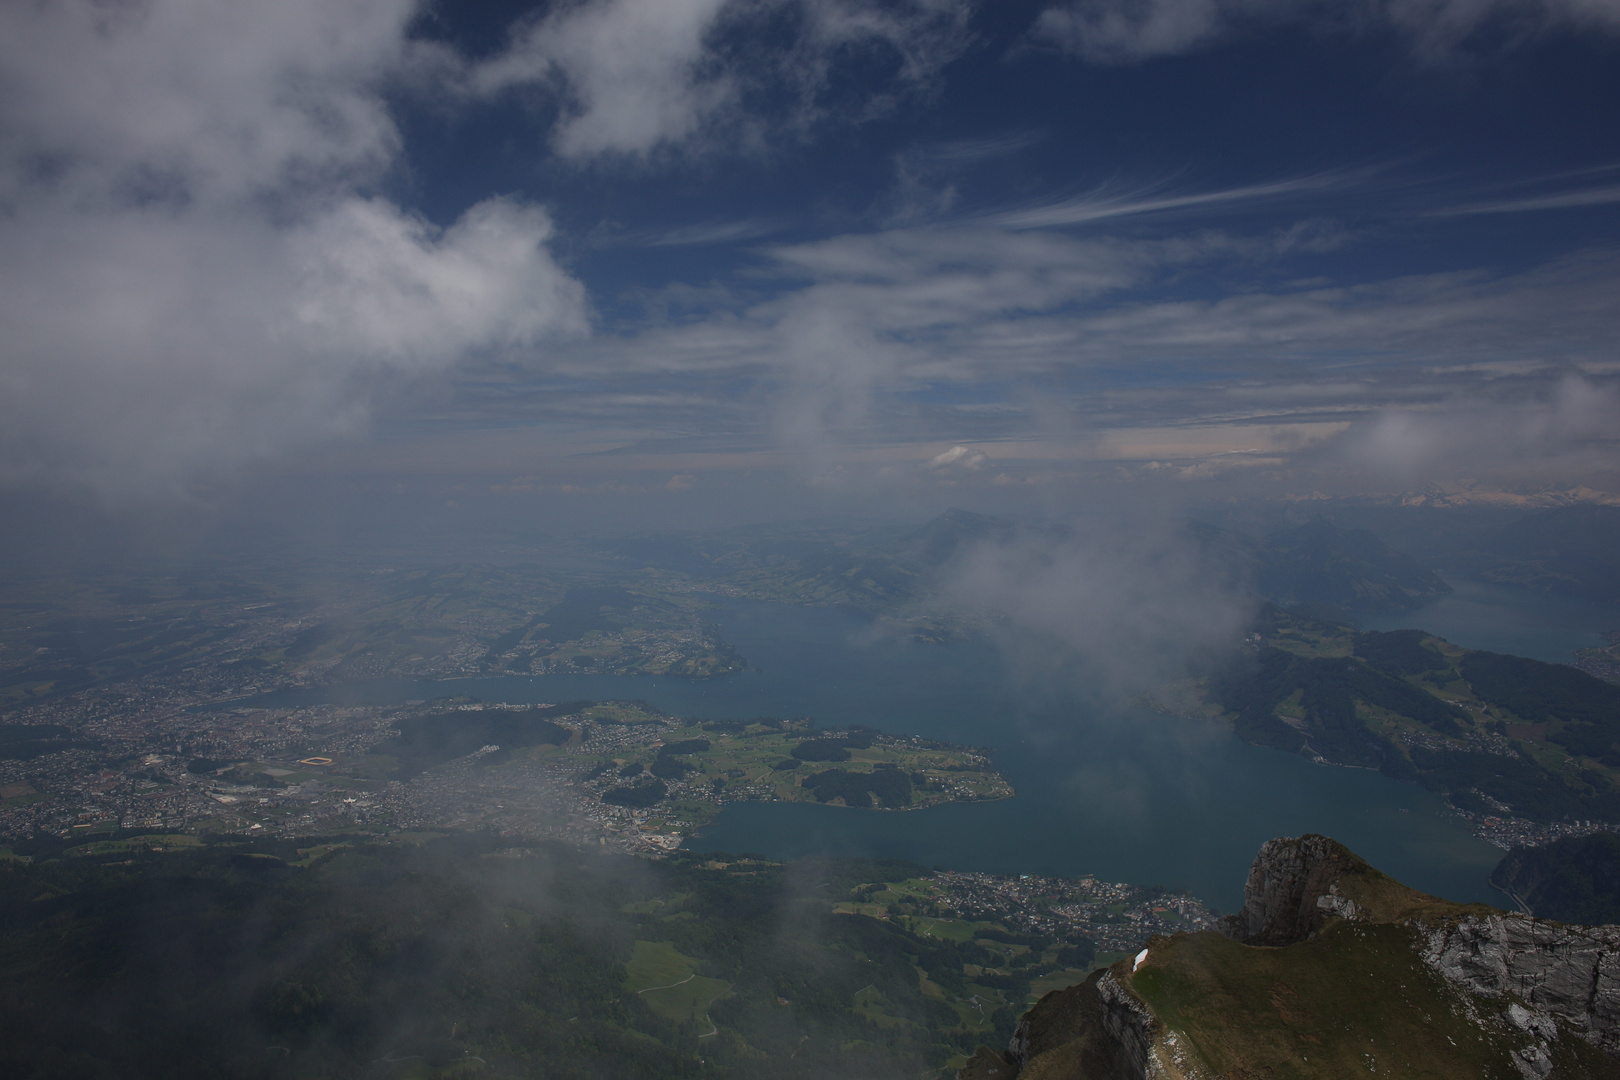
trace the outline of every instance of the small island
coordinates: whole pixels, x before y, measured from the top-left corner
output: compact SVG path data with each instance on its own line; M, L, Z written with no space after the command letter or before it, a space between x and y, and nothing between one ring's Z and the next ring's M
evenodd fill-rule
M919 809L948 802L997 800L1013 795L1011 784L993 769L987 749L949 744L916 736L886 734L865 727L821 728L808 719L783 720L709 721L667 717L639 704L605 703L591 706L563 723L578 722L577 733L561 745L542 751L553 760L572 759L585 766L573 781L578 794L599 803L606 828L634 826L657 846L676 847L681 836L704 826L728 803L743 801L792 801L891 811Z

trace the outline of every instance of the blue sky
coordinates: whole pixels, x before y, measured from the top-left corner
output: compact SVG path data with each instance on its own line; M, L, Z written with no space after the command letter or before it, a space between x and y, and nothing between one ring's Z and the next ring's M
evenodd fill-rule
M1612 0L1083 0L985 4L959 0L602 0L546 5L293 0L268 6L179 0L102 4L67 0L0 11L0 275L0 485L112 506L193 499L275 479L342 476L381 486L451 486L546 509L585 493L717 506L774 491L773 507L1076 499L1088 484L1141 483L1208 495L1619 487L1620 4Z

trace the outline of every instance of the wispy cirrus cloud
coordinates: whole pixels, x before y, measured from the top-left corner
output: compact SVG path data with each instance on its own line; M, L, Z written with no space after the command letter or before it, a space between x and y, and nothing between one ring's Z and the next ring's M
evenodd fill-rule
M1065 199L991 213L981 219L985 224L1016 230L1062 227L1134 216L1200 210L1231 204L1271 202L1284 198L1349 186L1355 179L1349 173L1322 173L1310 176L1208 191L1179 194L1156 194L1151 187L1121 192L1102 190Z
M732 220L714 220L656 229L633 230L607 235L597 241L602 247L679 247L735 244L762 239L782 231L787 224L784 220L773 218L741 218Z
M1043 11L1032 29L1033 36L1097 64L1124 64L1190 52L1270 26L1298 23L1322 32L1359 33L1376 28L1400 33L1419 56L1433 57L1452 51L1482 33L1493 32L1511 40L1564 29L1620 33L1620 8L1604 0L1071 0Z
M997 445L1023 447L1012 456L1039 461L1168 461L1185 473L1206 458L1217 471L1329 460L1309 449L1380 416L1458 416L1492 395L1540 401L1574 370L1600 388L1620 374L1608 345L1620 253L1599 248L1516 272L1454 271L1349 282L1278 279L1277 266L1325 251L1300 242L1297 225L1251 233L1170 228L1150 237L952 224L886 230L762 248L778 289L763 301L746 292L678 325L658 322L566 348L552 370L597 380L588 406L623 427L678 439L694 454L710 434L754 435L820 477L847 455L912 446L917 468L903 475L994 481L999 471L960 468ZM632 404L607 389L631 383L679 388L691 408L662 408L657 395ZM552 413L569 407L564 396L545 404ZM1364 453L1356 468L1384 468ZM1191 273L1201 283L1189 292L1179 284ZM1554 461L1525 449L1525 462Z
M1435 216L1462 216L1488 214L1504 214L1571 209L1620 203L1620 185L1607 185L1549 194L1471 203L1435 211Z

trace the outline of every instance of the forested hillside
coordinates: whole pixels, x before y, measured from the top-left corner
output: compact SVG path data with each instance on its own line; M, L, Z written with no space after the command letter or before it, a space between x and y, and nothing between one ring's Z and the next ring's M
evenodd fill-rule
M1572 667L1494 653L1465 650L1418 629L1371 633L1267 606L1246 654L1208 682L1208 694L1245 740L1338 764L1377 769L1395 778L1414 780L1448 797L1458 808L1485 813L1506 813L1539 822L1595 819L1620 822L1620 689Z
M791 864L689 857L655 863L550 844L514 848L466 835L395 843L230 840L181 846L144 836L71 850L35 865L0 859L0 1073L10 1078L433 1077L682 1078L912 1077L938 1070L982 1040L1009 1036L1047 946L1060 967L1081 949L984 925L964 938L908 931L905 919L833 910L853 894L867 907L884 883L928 873L912 865L830 860ZM996 934L990 950L972 934ZM998 974L1013 953L1025 959Z

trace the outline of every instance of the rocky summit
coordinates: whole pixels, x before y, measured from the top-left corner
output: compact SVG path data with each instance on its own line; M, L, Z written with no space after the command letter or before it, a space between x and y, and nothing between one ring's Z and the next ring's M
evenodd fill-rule
M1243 909L1215 930L1153 938L1146 949L1069 988L1046 995L1024 1016L1005 1052L982 1048L959 1074L960 1080L1188 1080L1369 1076L1519 1080L1620 1077L1620 927L1567 924L1429 897L1383 875L1335 840L1311 835L1265 843L1249 872Z

